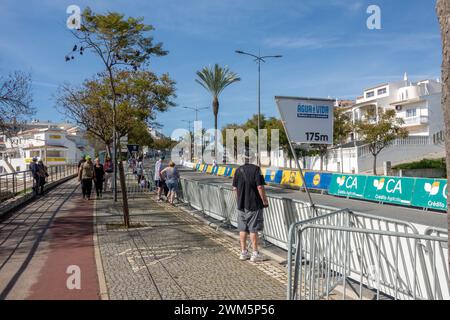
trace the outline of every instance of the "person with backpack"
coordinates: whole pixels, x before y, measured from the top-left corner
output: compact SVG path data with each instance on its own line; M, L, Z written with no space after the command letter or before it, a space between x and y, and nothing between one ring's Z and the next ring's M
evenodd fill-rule
M262 261L263 257L258 250L258 231L262 231L264 222L263 215L263 208L268 208L268 201L264 187L265 181L262 175L260 167L250 163L252 159L249 149L246 149L244 154L245 164L239 167L236 171L232 184L237 199L238 227L240 234L240 239L241 251L240 260L245 260L249 259L253 262ZM250 236L253 250L251 258L246 247L248 233Z
M94 166L90 156L86 156L86 161L80 166L79 175L79 181L81 182L83 199L85 199L90 200L92 189L92 184L94 177Z

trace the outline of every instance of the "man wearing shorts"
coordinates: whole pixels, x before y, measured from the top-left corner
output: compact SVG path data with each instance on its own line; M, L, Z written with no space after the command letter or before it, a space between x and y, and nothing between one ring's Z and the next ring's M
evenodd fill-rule
M250 259L253 263L264 259L258 251L258 231L263 231L263 208L268 207L268 202L264 188L265 182L259 167L250 163L251 157L247 149L244 156L246 163L237 169L233 181L232 185L236 195L237 200L238 220L238 228L240 232L240 239L241 251L240 260L245 260ZM246 247L248 233L250 236L253 251L251 258Z

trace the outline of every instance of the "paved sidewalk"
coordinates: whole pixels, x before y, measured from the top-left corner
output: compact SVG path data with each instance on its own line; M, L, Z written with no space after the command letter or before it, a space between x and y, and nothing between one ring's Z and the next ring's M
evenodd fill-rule
M273 261L253 263L249 261L239 261L239 249L238 242L204 224L204 223L178 208L155 202L148 197L130 199L131 223L139 223L141 227L127 231L118 227L122 220L120 206L116 205L110 200L101 200L96 203L97 233L106 281L110 299L286 299L286 268Z
M99 288L94 255L93 232L93 201L89 202L81 199L79 184L76 180L72 180L57 187L14 213L0 223L0 299L99 299ZM67 280L71 276L67 272L68 266L76 266L80 268L81 273L80 281L81 289L68 289Z

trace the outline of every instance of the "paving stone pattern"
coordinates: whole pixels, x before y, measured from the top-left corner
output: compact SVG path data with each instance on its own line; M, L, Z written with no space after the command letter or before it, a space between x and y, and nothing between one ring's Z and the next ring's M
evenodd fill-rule
M239 261L239 247L237 241L212 228L180 209L164 203L157 203L148 196L130 200L131 223L140 223L142 227L127 231L114 225L122 222L120 204L114 204L111 199L97 200L97 232L107 287L110 299L265 299L286 299L286 268L270 260L256 263Z

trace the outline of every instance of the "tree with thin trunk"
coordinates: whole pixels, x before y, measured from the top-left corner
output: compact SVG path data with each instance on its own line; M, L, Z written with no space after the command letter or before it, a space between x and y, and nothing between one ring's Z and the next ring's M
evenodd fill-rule
M76 43L70 53L65 56L66 61L70 61L74 59L74 53L78 52L81 55L87 51L94 53L100 60L104 67L107 74L111 91L111 95L110 99L113 111L114 124L119 123L116 117L116 110L118 99L117 84L113 73L118 70L130 69L137 70L148 65L152 56L163 56L168 53L162 49L162 43L153 44L153 38L149 33L154 30L153 26L144 24L142 18L125 17L124 15L116 12L110 12L104 15L95 13L88 7L82 12L82 19L80 28L72 31L73 36L77 39L78 43ZM122 191L124 218L124 224L128 229L129 226L128 203L126 190L124 169L122 161L118 161L120 177L120 183ZM114 141L118 141L116 137Z
M436 9L441 31L442 49L442 69L441 73L442 83L442 105L444 118L446 147L447 175L448 182L450 182L450 108L450 1L446 0L438 0ZM448 230L450 230L450 200L447 196L448 214ZM449 236L448 246L450 249L450 238ZM450 255L449 257L449 271L450 269ZM450 288L450 282L448 284Z
M341 167L340 169L343 173L343 146L352 132L353 130L353 125L351 120L349 116L345 113L343 109L339 107L335 107L334 110L333 136L334 145L340 149L341 161Z
M218 123L219 101L219 96L225 88L232 84L241 80L237 74L233 72L227 67L222 68L217 64L213 67L206 67L196 73L198 78L194 80L207 90L211 94L213 99L212 104L214 119L215 136L214 155L217 161L217 135Z
M378 121L372 121L375 115L373 111L369 111L365 117L356 123L357 132L359 133L363 141L369 146L369 150L373 157L373 174L377 176L377 157L381 151L393 142L396 138L406 138L408 135L408 130L401 126L404 123L402 119L396 117L396 111L392 109L379 112Z
M5 77L0 76L0 134L4 135L8 138L17 134L17 132L21 129L23 124L29 117L35 113L35 109L31 105L32 101L31 88L31 80L30 75L20 72L14 72Z

